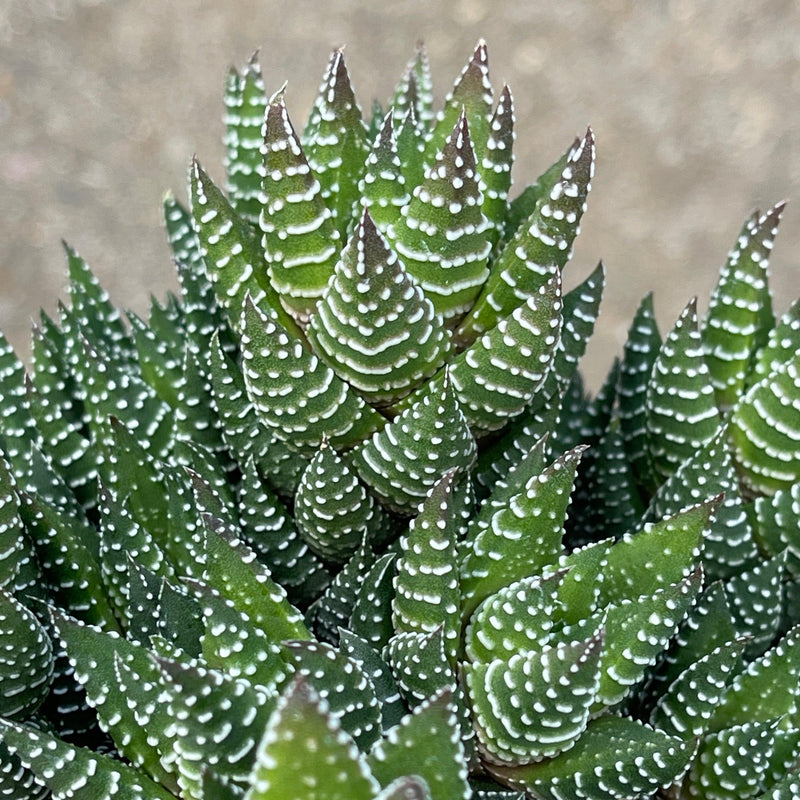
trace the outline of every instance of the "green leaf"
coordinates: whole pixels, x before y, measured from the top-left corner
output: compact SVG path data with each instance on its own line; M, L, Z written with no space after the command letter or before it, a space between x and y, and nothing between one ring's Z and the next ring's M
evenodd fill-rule
M336 265L333 277L316 309L307 332L310 343L323 361L373 405L390 405L431 376L442 366L450 350L449 336L440 316L418 282L398 259L372 221L366 210Z
M201 605L187 594L185 589L152 572L134 561L129 561L130 602L125 613L129 621L127 635L130 640L148 647L157 639L170 649L171 653L180 652L182 657L197 658L203 653L201 640L204 632Z
M421 121L414 109L409 109L404 116L395 117L397 149L403 176L406 186L410 188L419 186L423 183L426 172L426 166L423 160L425 148L429 135L427 124Z
M41 445L56 469L84 507L90 507L95 499L94 484L97 474L98 453L87 436L83 420L84 405L77 398L78 391L64 356L64 338L51 320L42 315L42 327L34 326L32 359L35 367L25 379L28 407L41 436Z
M321 196L332 213L334 223L343 242L350 230L359 198L358 185L369 149L367 129L362 119L361 110L353 92L342 49L337 49L332 54L302 137L302 142L312 173L318 178L321 188Z
M605 267L600 261L596 268L577 286L564 295L562 313L563 322L554 360L543 387L538 394L535 402L552 402L553 398L566 392L569 385L577 371L579 362L583 356L593 332L598 315L605 285Z
M426 782L420 777L416 775L407 775L396 779L390 783L375 796L374 800L433 800Z
M542 437L551 433L558 421L560 410L558 402L553 402L541 408L532 408L512 421L496 441L481 448L476 465L472 473L477 488L482 496L490 494L498 482L525 457Z
M458 520L453 513L452 500L452 487L454 472L450 471L435 485L421 507L419 515L411 521L408 534L401 539L401 555L397 563L392 620L395 633L417 632L430 633L441 628L448 659L454 664L460 643L461 629L459 575L457 554Z
M51 796L49 789L37 780L32 771L25 767L17 756L13 755L0 739L0 795L9 800L50 800Z
M779 489L785 489L800 479L800 352L796 352L792 358L781 365L772 373L752 386L738 401L731 412L728 431L735 461L745 486L755 493L772 494Z
M458 710L448 689L443 689L415 707L412 713L403 717L399 724L387 731L384 737L374 745L368 756L368 762L373 774L383 787L387 787L403 776L408 775L418 776L428 787L430 800L468 800L471 794L467 779L467 761L459 730Z
M301 642L293 641L284 643L281 647L285 661L294 668L296 676L300 676L326 701L329 715L338 720L343 731L350 735L362 750L368 749L379 737L381 728L381 712L372 684L357 662L331 645L317 642Z
M136 769L108 755L93 752L85 748L73 746L47 733L28 726L17 725L7 720L0 720L0 734L2 740L57 798L67 797L79 800L175 800L172 794Z
M504 507L494 514L489 527L474 534L475 526L469 526L461 571L462 619L467 620L480 602L503 587L532 574L536 574L548 565L556 563L562 551L563 527L578 464L584 448L579 447L563 455L544 471L529 480L522 491L508 500Z
M524 578L505 587L483 601L473 614L464 634L464 649L469 660L474 662L507 661L516 654L542 650L549 640L554 624L554 612L559 603L557 595L567 570L560 570L546 577L535 575Z
M601 635L581 642L544 647L541 651L519 652L507 659L497 659L484 663L464 665L464 673L480 748L491 762L518 765L553 757L573 746L585 729L589 719L589 711L598 690L603 639Z
M500 464L493 472L491 484L486 479L485 484L491 491L468 522L473 529L469 538L474 538L481 531L489 527L494 514L503 507L515 495L522 491L527 483L534 477L542 473L547 465L547 458L549 450L549 435L546 433L529 444L526 450L513 460L509 458L506 463L507 468L501 471ZM518 443L520 447L528 436L526 433L524 439Z
M13 467L27 473L26 463L31 446L38 443L40 437L30 412L25 385L25 368L2 333L0 331L0 446L4 450L7 459Z
M302 147L289 119L281 91L268 105L265 125L263 194L259 225L263 234L262 245L267 261L270 281L281 297L283 304L301 325L305 325L316 301L321 297L332 273L340 247L341 236L338 231L331 211L326 205L321 184L312 172Z
M559 573L563 575L557 590L557 601L553 614L555 626L573 626L590 617L598 610L609 552L613 545L613 540L607 539L577 548L567 555L563 553L558 561Z
M20 512L20 502L16 492L17 487L10 465L0 449L0 588L21 598L36 596L43 599L44 589L41 571L32 543L26 532Z
M184 583L193 595L203 615L204 631L201 638L202 658L207 665L224 673L231 678L242 678L255 687L269 691L288 674L277 644L271 641L265 632L253 623L249 616L237 609L232 601L222 596L204 583L191 579L184 579Z
M376 526L379 516L378 507L346 462L323 440L317 454L312 458L302 476L296 492L294 514L298 530L314 553L327 561L343 563L354 553L367 533Z
M26 493L21 493L21 512L29 535L35 546L37 557L49 589L51 601L87 622L111 630L118 630L119 627L106 593L99 561L99 544L96 531L84 517L69 514L48 503L45 499L32 497Z
M310 639L311 635L304 623L302 615L288 601L285 590L273 580L268 569L257 561L255 553L219 520L206 516L204 520L205 530L205 568L203 578L224 597L230 599L239 610L247 614L254 624L262 629L272 641L277 642L287 639Z
M381 650L394 632L392 621L392 608L395 597L394 584L397 570L395 553L386 553L375 561L363 577L350 619L349 628L352 633L360 636L374 648Z
M245 785L255 762L257 746L278 698L254 688L247 681L231 679L221 672L203 667L157 658L162 687L172 724L169 730L173 738L181 795L190 800L202 800L203 769L211 768L217 775Z
M393 123L393 111L389 110L385 117L367 158L364 174L359 183L359 191L362 206L367 209L378 230L385 235L389 226L397 222L402 208L408 204L410 197L403 172L403 166L400 160L395 132L395 124L399 125L401 121Z
M757 497L754 501L754 514L756 529L756 537L761 548L770 557L775 556L787 550L787 570L794 576L800 575L800 481L785 490L778 490L770 497Z
M532 212L505 247L493 265L491 273L472 309L461 325L457 335L459 339L470 340L493 327L501 319L507 316L552 276L555 270L563 268L571 256L573 244L578 232L594 167L594 136L589 128L579 145L571 150L566 163L558 176L553 176L553 182L539 198Z
M229 72L224 99L226 132L225 136L227 181L226 187L233 206L241 217L256 226L261 208L259 197L263 175L262 155L260 151L263 140L261 131L265 116L267 101L261 70L256 51L240 74L234 68Z
M190 173L190 184L193 223L197 234L208 277L214 289L217 302L226 312L232 328L237 329L241 320L241 311L248 293L256 305L296 336L300 335L299 329L291 316L283 308L278 294L269 281L264 255L256 232L238 216L228 201L194 158Z
M600 604L604 605L649 594L656 590L676 583L690 574L702 551L703 533L718 504L716 499L683 510L654 524L649 522L639 533L625 535L608 552L603 570L603 580L600 586Z
M659 788L666 788L683 774L693 754L693 744L682 741L628 718L606 716L593 720L573 747L555 758L519 767L504 767L491 765L487 768L494 777L510 787L528 792L546 800L611 800L651 797Z
M125 498L119 498L115 492L101 483L98 490L98 502L100 542L100 566L105 588L119 618L124 619L130 602L129 583L129 559L134 560L152 572L166 578L174 577L174 569L156 540L135 520Z
M113 418L108 422L113 433L113 445L109 451L109 468L113 473L114 481L110 484L115 490L118 496L127 496L130 509L139 524L163 545L167 538L169 500L164 491L164 475L160 466L135 435L119 420ZM166 552L171 555L170 549L165 547Z
M712 584L701 594L681 625L676 636L655 671L656 685L661 687L660 694L675 682L696 663L707 657L716 649L725 646L739 637L722 583L718 581Z
M800 794L800 776L793 772L786 775L768 790L762 794L758 795L757 800L795 800Z
M317 597L330 581L330 576L304 540L297 532L293 518L284 504L262 478L250 457L245 463L240 487L239 510L242 537L263 563L267 565L276 581L285 588L293 602L306 602Z
M533 212L537 203L545 194L550 192L555 184L559 179L572 154L581 145L581 139L576 137L562 156L552 164L538 177L534 183L528 185L510 202L503 237L506 242L512 239L519 227Z
M748 664L744 671L737 674L711 719L711 730L716 731L753 722L766 722L776 719L796 710L798 695L800 691L800 627L796 626L762 656Z
M415 187L412 198L395 225L389 226L388 239L407 269L417 280L437 312L447 321L455 321L469 309L488 275L487 261L491 247L487 232L488 223L481 210L483 199L467 117L462 110L445 145L426 174L423 182Z
M219 338L216 333L211 339L211 354L210 385L223 440L242 472L246 472L248 459L253 458L260 471L282 495L293 496L302 473L306 466L306 460L294 453L266 427L262 425L248 396L243 375L236 363L225 353L220 344Z
M494 247L503 234L509 206L508 193L512 182L511 173L513 160L514 124L514 107L512 95L508 86L504 85L490 124L490 130L485 152L482 157L478 151L478 167L485 186L482 210L491 226L489 236Z
M132 311L126 312L129 321L137 350L140 370L143 379L153 390L159 399L174 408L178 403L177 386L181 378L183 355L185 344L183 339L174 345L169 339L160 337L156 330L149 326Z
M173 260L190 268L195 280L202 282L204 270L203 261L200 251L199 243L193 227L190 213L185 209L172 193L168 191L163 200L163 213L168 242L172 251ZM186 323L185 314L189 313L189 309L183 309L184 323Z
M158 457L163 457L171 444L173 421L170 409L143 380L139 374L122 370L117 362L84 338L83 345L86 397L86 409L89 419L89 425L96 445L108 461L111 457L109 452L113 447L113 434L109 426L109 418L113 417L129 428L135 435L141 447ZM109 481L112 474L107 465L100 469L105 479Z
M768 283L768 264L779 222L786 203L782 201L762 215L757 211L748 219L720 274L719 280L711 296L708 309L701 326L703 348L718 406L723 412L735 404L743 390L754 354L766 343L769 331L775 326Z
M70 291L71 309L78 327L93 341L101 343L108 355L118 363L129 368L136 362L136 352L133 342L122 321L120 312L112 304L106 291L102 289L96 277L81 256L65 242L62 242L66 251L70 281Z
M727 578L754 564L757 560L758 553L739 489L739 484L724 431L720 431L680 465L677 469L661 486L651 501L649 515L655 519L677 513L680 509L715 495L724 495L708 522L704 538L703 564L707 580L712 581L718 578Z
M615 705L631 694L632 687L642 679L672 638L701 588L703 574L699 570L679 583L656 590L635 599L621 601L607 607L604 612L605 644L601 660L601 679L593 712Z
M434 119L433 105L434 101L432 79L429 61L426 49L423 43L419 42L416 48L415 53L407 65L402 77L395 90L393 98L389 104L396 125L400 125L411 111L419 124L427 131Z
M493 92L489 78L488 54L485 42L480 41L446 97L443 108L439 113L427 144L425 154L426 165L432 163L441 145L462 115L466 117L473 132L474 148L477 164L483 158L490 133L490 119L492 115Z
M617 537L634 527L645 511L645 507L637 488L636 478L627 452L618 419L614 418L597 445L591 465L589 495L592 512L590 533L592 540L610 536ZM582 541L589 526L577 515L571 531L573 542L577 532L578 541Z
M342 627L340 631L340 651L354 661L371 682L381 711L381 728L385 730L397 724L405 714L406 708L389 666L375 649L364 639Z
M740 635L752 637L746 651L749 656L757 655L763 652L773 639L779 629L782 601L782 581L785 570L785 554L781 553L777 556L759 563L727 581L725 591L737 630Z
M477 447L457 400L451 381L446 375L442 384L429 384L429 390L415 403L359 447L346 456L358 475L383 505L400 514L408 516L414 514L431 489L447 471L453 469L466 470L474 463Z
M357 600L362 580L374 560L374 555L365 539L358 549L330 583L325 590L308 609L307 618L318 638L333 643L338 641L339 628L347 628Z
M691 456L719 430L721 423L697 325L696 300L692 300L686 307L665 340L653 367L647 390L647 443L650 460L657 475L662 479L669 477L685 459Z
M766 377L792 358L800 346L800 297L792 303L788 310L769 333L766 344L755 356L754 363L748 377L748 386Z
M47 631L32 612L6 590L0 590L0 713L3 717L23 719L36 710L49 692L53 673L53 653L50 639Z
M218 307L213 289L209 280L199 240L193 227L191 214L168 194L164 204L166 226L169 240L173 249L175 266L181 287L182 307L181 319L184 336L194 354L202 358L207 351L210 338L216 328L225 328L224 311Z
M242 329L243 374L250 399L265 424L292 449L302 455L311 456L326 436L335 448L352 446L383 427L385 419L372 408L316 356L306 351L300 341L292 338L280 324L266 316L249 300L245 305Z
M168 730L171 723L166 706L160 697L159 670L145 648L128 641L114 633L104 633L55 611L53 617L58 634L64 642L77 679L85 688L88 701L96 710L101 725L112 737L121 754L150 775L169 790L176 790L175 767L167 757L172 747L172 737Z
M687 740L704 734L710 728L712 717L715 717L728 685L739 667L745 642L740 639L720 645L685 669L660 697L650 717L650 723L656 728L676 737Z
M762 793L764 776L773 749L778 720L765 722L750 722L708 735L701 740L699 749L684 783L684 790L692 795L700 795L709 800L746 800Z
M648 433L647 410L647 387L662 344L653 309L653 296L651 291L641 301L629 329L621 364L618 390L620 426L637 483L647 491L651 491L659 484L650 460L647 441Z
M450 376L465 417L476 436L502 428L511 419L518 416L531 404L554 365L560 341L562 304L560 280L557 276L547 282L490 331L481 336L453 360L449 368Z
M341 729L339 722L328 712L328 704L313 687L298 678L284 693L270 719L258 748L256 762L250 780L251 789L246 793L245 800L371 800L380 790L380 786L370 772L366 760L351 737Z

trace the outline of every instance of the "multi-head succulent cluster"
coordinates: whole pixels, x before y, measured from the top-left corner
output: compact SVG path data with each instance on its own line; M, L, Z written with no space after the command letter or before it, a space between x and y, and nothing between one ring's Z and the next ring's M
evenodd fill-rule
M425 54L415 56L388 107L363 116L339 50L333 54L308 123L298 136L279 91L268 99L255 60L226 82L227 180L224 191L193 161L188 212L171 195L165 202L166 225L182 293L152 304L148 321L128 312L126 325L79 255L69 248L70 302L36 324L30 370L0 341L0 797L94 800L456 800L676 798L790 800L800 792L800 451L800 303L776 321L767 284L767 264L782 206L747 220L701 320L692 301L662 340L648 295L635 316L623 353L596 397L586 395L577 366L595 324L604 280L602 265L565 293L561 282L586 205L595 153L591 129L536 181L510 200L514 113L507 86L494 98L481 43L436 114Z

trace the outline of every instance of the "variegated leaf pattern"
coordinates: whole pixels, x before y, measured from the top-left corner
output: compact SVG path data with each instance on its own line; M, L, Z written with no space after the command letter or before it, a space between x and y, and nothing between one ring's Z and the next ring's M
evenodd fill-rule
M265 424L292 449L302 455L312 455L326 435L333 446L344 447L355 444L383 426L385 420L314 354L307 351L300 340L294 338L277 322L262 314L252 301L247 301L243 312L242 333L243 372L250 399ZM288 371L284 371L290 362L294 366Z
M269 102L266 118L263 149L264 169L260 199L262 208L259 221L270 280L286 308L300 324L305 325L316 301L322 294L334 267L340 245L340 235L335 226L332 215L323 198L321 184L312 172L299 140L289 119L283 98L280 94Z
M426 174L425 180L414 189L411 201L402 210L400 219L387 230L389 240L410 273L416 278L437 311L447 321L457 320L468 310L488 275L487 263L491 247L487 234L488 223L481 209L483 198L466 114L462 113L444 147Z
M772 494L779 489L787 489L800 479L800 358L800 351L742 395L732 410L728 428L734 458L747 488L756 493Z
M586 641L545 647L540 651L517 652L507 660L497 659L488 662L464 665L464 673L480 749L490 763L509 764L522 764L553 757L570 748L585 730L600 681L600 662L603 640L602 636L595 636Z
M241 217L251 224L257 226L261 208L260 201L261 184L263 176L263 165L261 153L262 131L266 110L267 98L257 51L241 72L232 68L227 77L224 94L226 131L225 136L226 153L225 158L227 177L226 187L231 203Z
M282 89L268 100L256 57L226 79L226 195L194 159L189 177L190 211L168 194L163 213L181 292L151 302L147 318L118 310L78 252L67 247L70 293L55 315L37 318L30 370L0 336L0 795L13 799L146 800L451 800L590 799L795 800L800 747L800 563L798 486L800 303L776 320L768 290L768 259L783 204L747 220L699 326L694 300L662 343L650 294L638 309L621 358L594 395L578 369L597 320L606 275L602 264L562 294L562 279L585 209L595 159L592 130L510 200L515 108L508 86L493 95L486 44L480 41L437 114L427 56L420 46L385 109L375 102L363 116L340 49L333 52L302 137L291 127Z
M449 354L450 338L442 319L418 282L397 257L365 211L354 233L337 263L334 275L318 305L307 332L309 341L322 360L373 405L388 406L415 388L439 369Z
M768 283L768 264L779 222L785 206L783 201L762 215L757 211L748 219L721 272L718 283L711 295L708 311L702 321L701 330L706 362L719 407L724 411L734 404L743 389L754 355L766 342L769 332L775 325Z
M451 469L468 470L475 458L477 446L458 402L450 379L446 376L442 385L433 385L421 399L347 456L360 478L386 507L401 514L413 515L430 490L444 473Z
M325 439L316 455L311 459L299 482L294 500L294 513L298 530L314 553L324 560L343 563L356 551L364 538L376 528L380 520L380 509L346 462L338 456Z
M539 795L546 800L558 800L568 797L578 800L605 800L609 797L619 798L650 797L661 787L666 788L685 771L693 754L693 745L628 718L605 716L592 721L584 734L573 747L554 759L517 767L490 766L490 773L512 787ZM636 753L636 758L629 758L632 752Z
M405 774L418 776L424 781L430 800L467 800L471 795L467 777L464 747L462 743L459 727L458 711L449 689L442 689L414 708L411 714L404 716L396 726L388 730L369 752L368 762L375 777L386 787ZM416 753L426 752L425 758L420 761Z
M259 745L246 800L323 800L371 800L380 790L380 785L370 771L364 755L353 740L341 727L337 719L330 714L328 702L311 686L302 679L296 679L285 691L270 719Z
M367 130L362 118L361 110L353 92L342 49L333 52L327 67L308 121L301 138L310 168L320 183L322 199L331 211L334 224L343 243L347 237L359 198L358 187L369 148Z
M718 431L721 424L720 414L715 402L714 390L705 361L700 334L697 328L696 301L692 300L685 308L672 330L667 336L654 363L647 389L646 409L648 434L647 444L651 462L656 473L663 480L673 473L680 463L693 454Z
M410 632L431 633L441 628L447 655L452 664L456 661L461 637L460 592L457 557L458 521L453 508L452 485L456 474L451 470L433 488L421 507L420 512L411 522L408 534L401 539L402 554L398 562L393 605L393 628L397 633Z
M589 129L580 146L572 151L566 164L553 184L537 203L533 211L493 264L492 271L474 306L462 323L457 335L466 340L492 328L499 320L506 316L552 275L553 270L563 268L571 256L573 244L579 230L579 222L584 210L594 168L595 149L593 132Z

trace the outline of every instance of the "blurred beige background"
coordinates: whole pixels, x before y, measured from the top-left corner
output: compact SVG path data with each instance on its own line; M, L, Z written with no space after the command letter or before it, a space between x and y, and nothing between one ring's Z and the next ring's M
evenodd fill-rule
M193 152L216 179L222 180L222 84L229 64L242 65L258 46L268 90L289 79L288 106L297 124L304 122L332 46L344 45L352 79L364 107L389 95L418 39L427 44L440 100L481 36L487 39L494 85L511 84L517 108L516 187L534 179L589 122L598 139L598 166L588 210L567 279L574 283L603 258L609 271L604 311L585 367L594 386L622 345L629 320L643 292L654 287L661 329L668 328L690 296L698 293L703 309L717 272L750 209L790 198L773 259L775 307L781 312L800 291L800 6L795 0L561 0L557 3L507 0L323 0L226 0L0 0L0 325L22 356L27 354L28 325L40 306L52 311L65 288L62 236L82 253L119 304L143 311L152 292L160 296L175 283L160 224L160 198L168 187L184 197L185 170Z

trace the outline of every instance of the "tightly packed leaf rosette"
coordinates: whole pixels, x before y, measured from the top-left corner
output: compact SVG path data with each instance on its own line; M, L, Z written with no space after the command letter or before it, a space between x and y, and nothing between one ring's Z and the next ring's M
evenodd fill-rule
M785 800L797 797L800 760L800 303L778 317L768 289L768 262L783 204L747 220L703 316L692 299L663 340L648 295L636 313L623 353L594 397L586 393L578 367L597 319L605 278L602 263L567 292L563 282L590 190L595 154L591 128L532 184L510 199L515 107L508 86L495 96L481 42L437 113L424 49L411 60L387 108L361 112L340 49L332 53L307 125L295 130L281 90L268 96L256 57L225 81L226 182L218 187L196 159L191 162L188 209L169 194L163 212L181 291L151 305L149 318L119 314L78 252L67 246L70 300L36 322L29 370L0 337L0 795L17 800L242 800L632 800L662 798Z

